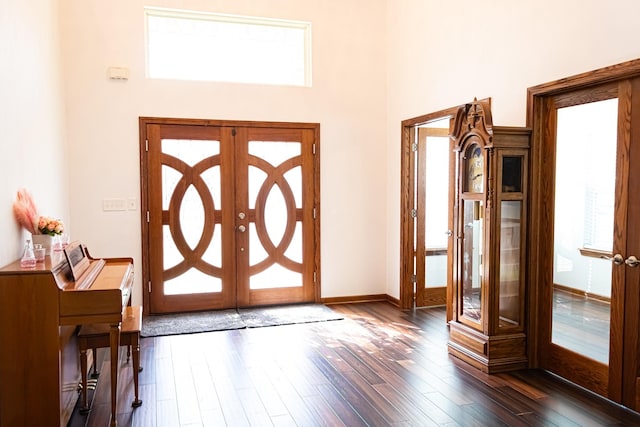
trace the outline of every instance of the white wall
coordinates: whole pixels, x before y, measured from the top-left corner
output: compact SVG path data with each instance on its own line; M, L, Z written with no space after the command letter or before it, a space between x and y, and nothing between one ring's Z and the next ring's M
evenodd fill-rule
M62 93L57 13L57 0L0 0L0 221L3 237L0 247L0 266L4 266L21 255L25 240L31 235L20 228L14 218L12 208L18 188L27 188L31 193L41 214L58 217L69 223L67 176L68 167L64 134L64 111L61 97Z
M532 86L640 57L640 46L636 21L640 14L640 2L633 0L613 0L605 2L593 0L533 0L519 1L501 0L473 1L405 0L401 1L387 0L388 45L387 150L387 275L387 294L398 295L399 288L400 122L404 120L485 97L492 97L493 124L508 126L524 126L526 119L526 89Z
M65 72L71 171L70 183L74 238L84 241L94 256L134 256L136 263L141 264L140 211L102 212L102 199L139 197L139 116L278 121L317 122L321 124L321 185L322 297L332 297L386 293L386 257L387 201L385 193L386 169L386 121L385 2L381 0L270 0L225 1L221 0L114 0L61 0L61 23ZM150 80L145 77L144 5L310 21L313 25L313 88L286 88L270 86ZM127 82L108 81L106 74L110 65L130 68L130 78ZM139 268L133 302L141 302Z
M434 0L343 0L246 0L241 2L194 0L153 1L117 0L107 2L96 0L0 0L0 215L6 244L0 246L0 265L18 258L25 235L14 222L11 207L17 188L30 188L42 213L62 217L75 238L85 241L95 256L133 255L140 264L140 212L102 213L102 198L139 196L138 116L152 116L317 122L321 123L322 246L323 297L384 293L399 296L400 124L403 120L478 98L493 97L493 118L497 125L525 125L526 87L640 57L636 20L640 13L640 4L634 0L593 1L503 0L446 2ZM151 5L313 21L314 88L285 88L223 84L150 81L144 77L144 41L142 6ZM106 77L107 66L129 66L132 75L128 82L110 82ZM67 207L67 170L70 174L70 203ZM59 59L64 65L63 85L60 84ZM58 56L59 33L62 38L62 56ZM55 20L60 12L60 34ZM138 288L133 301L141 301Z

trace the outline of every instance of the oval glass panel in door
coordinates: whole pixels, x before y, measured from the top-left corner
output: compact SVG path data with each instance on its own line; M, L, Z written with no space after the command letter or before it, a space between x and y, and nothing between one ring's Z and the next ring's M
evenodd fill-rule
M300 142L260 141L250 141L248 145L249 178L248 182L250 218L254 218L249 227L249 289L263 289L293 287L303 286L302 267L302 229L299 225L302 218L302 179L300 169L302 160Z

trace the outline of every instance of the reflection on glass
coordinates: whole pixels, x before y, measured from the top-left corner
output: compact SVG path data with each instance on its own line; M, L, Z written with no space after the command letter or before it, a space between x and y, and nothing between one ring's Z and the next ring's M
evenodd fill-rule
M427 135L425 149L425 196L424 217L426 258L425 259L425 288L442 287L447 285L447 258L446 253L448 242L448 216L449 208L448 197L449 185L448 181L449 175L449 137L437 136L431 136ZM448 126L449 118L435 122L440 126Z
M198 140L187 140L163 139L161 142L161 148L163 155L174 157L185 163L186 169L196 166L200 161L214 157L220 154L220 141ZM163 210L167 210L169 202L176 185L182 177L181 172L163 165L162 183L163 193ZM209 176L205 179L213 197L215 206L219 209L221 208L219 167L215 167L200 172L204 176Z
M553 303L552 342L597 361L608 364L609 358L609 338L610 308L607 302L611 295L612 263L605 260L581 255L578 249L587 247L611 252L613 241L613 219L617 132L617 98L557 109L556 185L555 189Z
M222 288L222 283L220 278L207 275L194 268L190 268L185 272L175 278L165 281L163 287L165 295L173 295L212 292L221 292ZM168 270L184 261L184 257L177 248L174 241L171 236L169 225L163 226L163 249L164 261L163 270ZM219 266L221 262L220 254L221 250L220 233L214 233L214 240L203 256L203 260L213 265Z
M167 295L194 294L201 293L222 292L222 283L220 278L209 276L194 268L192 268L184 273L174 278L164 282L164 294Z
M481 317L481 306L482 260L483 212L483 205L481 201L465 200L463 207L463 215L464 227L463 244L462 277L463 286L462 293L462 314L466 317L479 322Z
M479 193L484 192L484 157L481 148L475 144L471 144L468 148L465 154L466 164L466 175L467 179L466 184L466 191L470 192Z
M425 288L445 287L447 283L447 257L446 252L442 255L428 255L425 259Z
M516 326L520 324L520 259L521 237L521 201L501 201L500 259L499 266L500 273L499 278L500 282L499 291L499 327L512 326Z
M522 192L522 168L523 160L522 156L503 156L502 175L502 192Z
M185 192L182 201L179 214L180 218L180 226L184 239L191 250L195 249L202 236L205 223L205 213L202 201L194 186L190 185Z

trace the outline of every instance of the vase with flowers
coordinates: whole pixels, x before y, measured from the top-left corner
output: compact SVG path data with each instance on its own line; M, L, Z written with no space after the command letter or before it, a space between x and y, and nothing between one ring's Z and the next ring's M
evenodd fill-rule
M50 217L44 216L39 216L38 221L37 229L40 233L40 236L49 236L51 239L51 248L56 251L62 250L62 245L61 241L59 237L64 231L64 226L61 220ZM38 237L38 234L33 235Z
M37 214L37 209L29 192L25 188L18 191L16 200L13 205L14 214L18 222L23 228L31 233L34 246L39 245L46 249L46 253L49 254L51 249L58 250L62 249L59 237L64 231L64 224L60 219L56 219L52 217Z

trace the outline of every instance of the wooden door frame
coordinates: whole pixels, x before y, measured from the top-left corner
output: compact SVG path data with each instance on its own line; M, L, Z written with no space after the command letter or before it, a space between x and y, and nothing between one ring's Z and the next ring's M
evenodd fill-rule
M544 112L550 108L551 97L581 90L587 90L609 83L640 77L640 59L626 62L584 73L528 88L527 93L527 127L532 128L531 154L531 177L529 239L528 276L529 291L527 300L529 351L530 368L541 367L543 346L540 325L548 323L551 312L548 305L549 290L543 279L543 275L548 273L549 260L553 260L553 253L549 253L548 236L545 232L548 228L550 212L554 209L546 204L548 200L542 193L549 187L550 177L543 173L554 158L555 147L544 146L550 138L550 127L545 127ZM630 381L618 381L609 377L609 398L632 408L638 403L630 401L622 401L622 395L629 396L637 386ZM637 331L639 319L638 313L640 304L637 288L634 296L630 289L626 289L625 298L616 298L621 307L622 312L631 313ZM611 370L627 368L629 372L637 372L638 362L630 362L634 366L623 365L623 357L629 360L629 355L613 354L610 364ZM637 112L631 121L632 139L636 140L640 139L640 118ZM628 332L630 328L624 324L624 319L612 318L612 329ZM625 348L638 348L637 332L635 336L625 335ZM640 109L640 101L635 98L629 108Z
M313 180L314 232L314 257L313 261L314 277L314 302L321 302L321 244L320 240L321 232L320 227L321 223L320 184L320 123L314 123L246 121L151 117L139 117L140 205L141 237L141 248L142 260L141 264L142 284L143 314L149 316L150 304L150 252L148 243L149 235L148 213L149 207L147 177L149 172L147 159L146 159L148 143L147 138L147 125L174 125L236 127L312 129L314 133Z
M414 208L416 176L415 161L415 152L411 147L416 143L414 130L417 126L440 119L454 118L460 106L456 106L402 121L401 126L401 178L400 249L400 292L399 305L402 310L411 310L414 306L414 284L412 280L415 269L415 250L414 246L415 224L415 218L411 215ZM447 319L450 320L450 311L452 296L450 289L450 283L447 283ZM453 171L450 170L449 183L453 182ZM448 254L449 259L452 254Z

